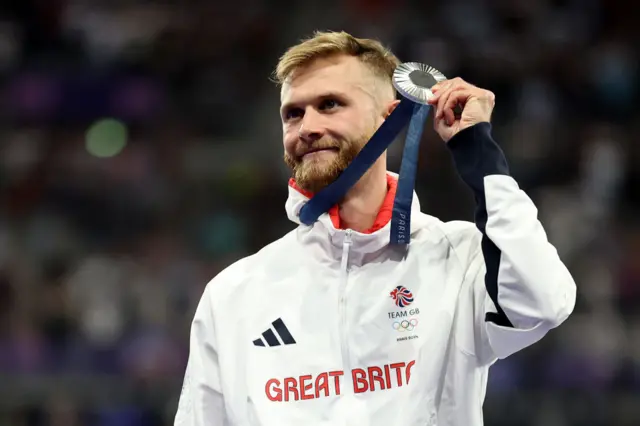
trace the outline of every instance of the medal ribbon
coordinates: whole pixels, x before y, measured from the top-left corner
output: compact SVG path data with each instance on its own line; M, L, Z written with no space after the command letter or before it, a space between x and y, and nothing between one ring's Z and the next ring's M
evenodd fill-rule
M316 222L319 217L343 199L348 191L366 172L384 152L402 130L409 124L405 142L391 222L391 244L407 245L410 240L410 217L417 167L420 141L430 106L416 103L404 98L378 129L352 162L340 175L336 180L313 196L302 208L299 215L300 221L306 225L311 225Z

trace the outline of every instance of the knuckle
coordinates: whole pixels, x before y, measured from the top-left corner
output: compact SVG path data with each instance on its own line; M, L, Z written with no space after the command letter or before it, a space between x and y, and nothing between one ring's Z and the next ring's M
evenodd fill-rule
M496 103L495 102L495 94L491 91L486 90L485 92L485 96L489 101L492 104Z

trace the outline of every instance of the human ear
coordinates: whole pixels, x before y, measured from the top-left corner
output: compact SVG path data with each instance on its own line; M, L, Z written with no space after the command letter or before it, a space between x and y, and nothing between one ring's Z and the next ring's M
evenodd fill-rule
M386 106L384 112L384 118L386 119L395 109L400 102L400 100L396 100L389 102Z

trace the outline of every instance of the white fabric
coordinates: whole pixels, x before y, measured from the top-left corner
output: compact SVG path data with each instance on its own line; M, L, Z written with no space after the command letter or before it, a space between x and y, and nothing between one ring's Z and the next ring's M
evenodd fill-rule
M485 266L480 244L482 236L473 223L459 221L444 223L419 211L419 202L414 195L411 243L408 250L388 246L390 225L370 235L335 229L327 213L312 226L301 226L253 255L230 266L208 284L193 321L190 358L175 426L261 426L315 425L384 426L482 426L482 407L490 364L532 344L565 320L574 308L576 294L575 283L547 239L532 202L509 176L488 176L484 180L488 215L486 233L501 251L498 300L514 329L485 322L485 312L497 312L485 288ZM280 317L297 344L260 347L252 343ZM288 217L298 223L297 214L307 198L290 187L286 206ZM390 294L397 285L410 290L414 301L404 308L398 307ZM396 331L394 322L418 320L413 331ZM279 399L277 388L282 391L282 401L271 401L268 396ZM363 373L366 377L366 392L353 391L364 388ZM336 380L341 390L337 396Z

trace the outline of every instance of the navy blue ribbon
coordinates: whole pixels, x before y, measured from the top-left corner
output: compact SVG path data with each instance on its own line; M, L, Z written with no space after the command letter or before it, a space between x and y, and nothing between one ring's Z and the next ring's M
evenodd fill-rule
M336 180L313 196L301 209L299 217L302 224L311 225L316 222L319 217L343 199L348 191L366 172L384 152L402 130L409 123L403 154L394 204L391 223L391 244L408 244L410 239L410 215L418 160L419 146L424 124L431 106L414 103L407 99L403 99L378 129L352 162L340 175Z
M397 190L394 202L391 224L391 244L408 244L410 237L410 215L418 163L419 152L419 148L425 122L430 109L430 105L414 104L413 114L412 114L406 138L398 181Z

